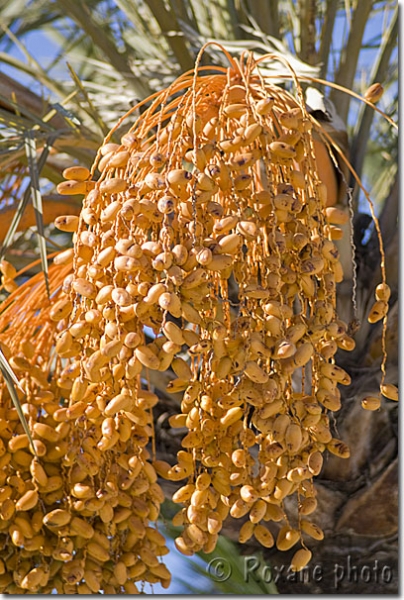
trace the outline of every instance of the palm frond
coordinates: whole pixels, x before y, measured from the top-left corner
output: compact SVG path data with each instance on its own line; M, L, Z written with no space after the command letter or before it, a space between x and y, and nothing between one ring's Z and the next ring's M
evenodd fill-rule
M49 298L50 295L49 278L46 246L44 229L43 208L39 182L40 173L36 158L36 145L34 136L31 130L27 135L25 142L25 146L28 162L28 166L30 181L30 186L32 202L35 213L39 249L42 268L44 274L46 289ZM43 152L49 152L49 149L46 147Z
M398 22L398 6L397 6L383 39L378 55L368 81L366 83L366 87L377 82L383 82L384 87L388 87L388 79L386 82L386 73L388 73L388 67L392 53L397 46ZM374 114L370 107L363 105L355 128L354 139L352 145L352 154L355 168L359 174L362 172L363 165L365 157L367 141L369 137ZM397 80L397 75L393 74L393 79Z

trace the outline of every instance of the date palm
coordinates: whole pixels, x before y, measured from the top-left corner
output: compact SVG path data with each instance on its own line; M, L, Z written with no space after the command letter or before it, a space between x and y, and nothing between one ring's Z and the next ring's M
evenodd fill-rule
M377 394L383 349L386 345L388 380L397 384L397 297L398 197L396 136L390 125L370 108L361 104L339 88L347 88L361 95L373 83L382 82L386 93L378 107L394 117L397 105L396 72L397 7L395 2L367 0L352 2L299 0L266 2L257 0L238 2L227 0L199 2L194 0L118 0L81 2L64 0L25 2L16 1L1 8L3 28L0 37L0 130L1 206L0 239L3 243L2 254L20 270L27 265L30 276L38 269L29 264L39 255L46 273L46 254L70 241L49 226L57 214L79 214L81 197L67 199L57 194L54 187L62 180L62 170L74 162L90 166L105 135L129 106L169 84L181 72L192 69L197 51L207 39L219 39L231 53L249 49L261 54L275 50L288 54L304 83L320 90L327 100L309 89L307 97L316 98L314 109L340 143L348 130L349 147L344 150L373 198L379 218L386 256L387 281L393 290L386 339L382 338L382 327L368 325L366 317L379 275L380 256L377 233L371 225L365 200L354 180L346 182L354 188L349 201L354 215L351 239L354 243L355 265L351 264L352 249L348 247L346 279L341 286L341 309L349 321L360 320L360 328L355 332L356 348L352 354L341 352L340 363L352 375L353 384L346 390L342 409L336 416L334 428L351 449L351 459L344 461L330 455L317 482L319 506L317 520L327 535L314 548L313 567L321 566L321 578L308 569L307 581L285 575L290 556L267 550L262 560L271 563L279 593L391 593L397 590L398 471L397 462L397 408L385 400L377 413L362 410L360 397ZM162 453L175 455L178 443L168 429L165 414L173 411L173 400L162 396L157 442ZM40 57L27 49L35 38L52 44L54 58ZM221 60L215 49L208 49L204 61L211 64ZM364 75L361 62L368 51L373 57ZM237 542L237 522L224 532ZM239 552L255 553L258 549L244 545ZM352 288L356 290L356 307L352 310ZM153 381L157 389L165 389L164 381ZM344 190L341 170L336 179ZM321 81L326 79L336 85L329 87ZM123 128L115 133L118 141Z

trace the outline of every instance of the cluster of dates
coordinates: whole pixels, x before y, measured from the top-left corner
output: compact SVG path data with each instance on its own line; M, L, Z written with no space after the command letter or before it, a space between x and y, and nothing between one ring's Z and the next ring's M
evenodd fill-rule
M346 459L350 449L332 434L329 415L341 409L340 385L350 385L349 375L334 362L337 349L353 350L355 343L336 311L336 285L344 279L337 244L349 214L327 197L327 185L320 180L316 161L312 119L303 105L277 86L265 85L255 74L232 71L180 80L155 99L118 143L106 142L100 149L97 166L101 176L95 182L85 167L68 167L59 194L85 194L80 217L58 217L56 227L74 233L74 247L57 255L51 273L61 284L49 307L38 311L27 329L20 322L7 352L26 394L24 410L33 438L33 447L6 395L0 440L3 444L0 498L0 537L9 554L0 577L1 592L136 593L136 582L159 582L167 588L171 576L160 559L168 550L156 524L164 497L157 476L181 483L172 500L182 506L173 523L184 527L175 544L183 554L213 550L226 517L241 518L240 543L254 537L264 546L287 550L297 545L291 568L301 570L312 557L306 541L324 537L320 528L308 518L317 508L313 478L320 473L325 450ZM150 371L175 373L166 391L183 394L179 413L170 416L170 426L185 430L175 466L155 458L153 409L159 398L146 382ZM380 284L372 319L383 318L387 311L388 287ZM283 504L286 497L295 497L298 517L295 523ZM366 408L377 409L377 398L368 398ZM271 533L271 521L279 524Z

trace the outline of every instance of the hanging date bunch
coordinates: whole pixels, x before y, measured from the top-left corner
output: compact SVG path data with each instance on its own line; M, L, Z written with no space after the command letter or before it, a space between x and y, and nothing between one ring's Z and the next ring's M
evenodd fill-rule
M301 570L312 557L306 538L322 539L323 533L311 518L316 508L315 476L320 473L325 451L347 459L350 449L332 434L329 417L341 408L340 385L350 385L350 376L334 361L337 349L353 350L355 343L336 311L337 285L344 277L337 246L349 217L347 209L337 207L318 171L315 136L325 134L306 109L300 85L291 69L297 96L261 79L259 67L248 54L237 61L229 56L230 68L199 67L200 53L195 71L183 75L165 90L138 104L143 113L117 144L109 140L132 111L123 117L101 146L92 173L84 167L69 167L64 173L67 180L57 187L60 194L84 194L81 216L58 217L56 227L74 233L74 247L57 255L50 270L52 301L46 303L45 286L34 280L12 293L1 316L1 340L26 396L23 409L34 443L21 426L4 386L1 418L3 439L0 537L10 555L0 576L1 592L134 593L146 582L169 586L171 576L161 559L168 550L156 523L164 496L157 480L159 476L179 483L172 500L181 506L173 521L184 528L175 545L185 555L213 550L226 517L240 519L240 543L255 538L261 545L285 551L296 547L291 568ZM178 414L170 416L170 427L187 429L175 465L156 459L153 410L160 399L148 382L150 371L173 374L166 392L183 394ZM383 267L370 320L386 320L389 292ZM382 393L396 400L397 389L386 383L382 362ZM35 313L35 320L14 319L22 297L26 315ZM362 406L375 410L381 398L366 398ZM295 503L293 515L287 513L286 498ZM92 179L97 167L101 177ZM45 300L38 312L39 297Z
M74 306L68 326L82 327L85 334L75 340L83 367L82 376L88 385L99 385L98 393L105 396L104 415L123 414L140 424L148 420L139 403L141 373L144 369L176 373L167 391L183 393L181 413L170 418L172 427L187 427L176 466L155 462L158 475L184 483L173 498L183 506L174 521L185 528L175 544L185 554L213 550L225 516L250 517L240 530L241 542L253 536L267 548L275 544L284 551L301 542L301 529L317 539L323 534L307 517L317 506L312 479L321 471L324 450L346 459L350 450L330 432L329 415L341 408L339 385L350 385L350 376L334 362L337 349L352 350L355 344L336 312L336 285L344 278L335 241L343 237L340 225L348 221L348 213L328 204L326 184L319 179L314 151L313 122L306 110L297 81L297 99L276 86L265 84L247 57L239 63L232 61L232 68L204 76L202 69L182 78L158 96L118 144L106 143L100 150L100 180L86 196L80 220L75 219L75 268L71 283ZM291 526L281 504L285 497L295 495L300 519L296 527ZM386 284L377 289L380 319L387 313ZM311 556L304 544L291 563L301 569ZM286 521L275 541L267 523ZM68 190L90 183L69 181L62 185ZM147 340L145 327L155 334Z
M0 432L0 593L17 594L34 593L87 594L140 593L136 583L160 583L167 588L172 577L161 559L168 551L164 537L155 525L164 496L146 448L151 432L145 416L133 423L133 416L111 408L113 403L106 408L100 385L83 377L79 346L82 323L64 330L68 322L61 317L68 311L66 300L67 283L71 278L71 262L65 263L70 251L58 255L49 271L49 283L56 296L49 302L42 272L28 280L3 303L0 318L0 347L18 378L20 406L28 428L26 432L4 382L1 383ZM137 402L143 411L157 401L157 396L146 390L138 391Z

